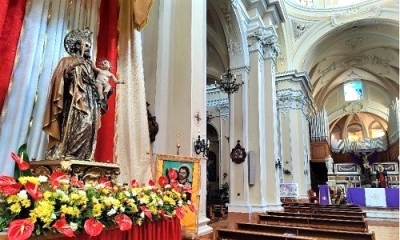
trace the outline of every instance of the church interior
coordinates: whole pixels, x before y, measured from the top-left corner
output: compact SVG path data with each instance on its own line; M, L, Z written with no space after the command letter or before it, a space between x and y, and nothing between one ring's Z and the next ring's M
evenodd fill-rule
M28 161L34 176L53 173L61 169L85 182L107 176L110 181L125 184L155 182L160 176L179 178L184 173L191 190L188 199L197 209L188 223L184 217L178 239L323 239L332 234L330 239L399 239L399 142L400 120L399 89L399 0L173 0L113 1L97 0L21 1L5 0L0 5L0 60L3 70L0 74L0 176L14 176L20 165L9 153L18 152L22 161ZM90 79L90 74L98 77L102 72L88 63L99 66L105 60L109 61L105 83L113 76L119 84L111 82L112 90L105 91L106 101L96 100L95 79ZM301 223L303 211L312 211L307 220L308 224L318 215L328 214L313 226ZM91 47L74 50L77 39L90 41ZM73 70L82 79L58 83L57 72L64 79L71 79ZM46 125L51 104L59 114ZM48 153L53 139L57 140L55 152ZM278 216L272 215L290 211L299 215ZM6 190L0 177L0 199ZM359 212L352 215L338 214L342 211ZM335 226L334 220L343 225L331 229L325 226ZM302 227L320 229L307 232ZM85 65L87 70L75 70ZM62 127L53 134L59 123ZM65 97L72 92L72 100ZM181 174L182 165L187 171Z

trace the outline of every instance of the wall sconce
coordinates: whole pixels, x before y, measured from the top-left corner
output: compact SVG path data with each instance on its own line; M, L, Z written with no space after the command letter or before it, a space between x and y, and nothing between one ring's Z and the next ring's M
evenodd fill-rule
M281 166L281 162L279 158L275 163L275 168L277 169L281 169L282 165Z
M206 144L206 142L205 139L201 139L200 135L198 135L198 137L196 141L194 143L194 149L196 154L201 154L199 153L203 152L203 156L204 156L208 155L209 145L210 143L208 139Z

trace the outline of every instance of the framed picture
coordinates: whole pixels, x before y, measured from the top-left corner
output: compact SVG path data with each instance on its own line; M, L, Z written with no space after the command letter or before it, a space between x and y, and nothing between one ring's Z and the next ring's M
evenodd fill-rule
M297 197L299 196L298 185L297 183L281 183L280 186L280 197Z
M199 195L201 188L200 183L200 167L199 162L201 158L176 155L169 155L157 154L156 180L161 176L166 176L168 179L168 172L171 168L176 171L178 175L177 181L181 184L186 185L191 185L192 189L192 193L188 197L198 210L199 206ZM193 212L188 209L190 208L185 208L186 215L181 219L181 223L183 234L187 237L194 237L197 233L197 212Z
M382 165L388 174L398 174L398 166L396 162L383 162L381 163L374 163L373 166L373 172L377 172L378 170L378 166L379 164Z
M338 164L334 164L335 174L338 175L358 175L360 171L360 167L356 164L352 163L340 163Z

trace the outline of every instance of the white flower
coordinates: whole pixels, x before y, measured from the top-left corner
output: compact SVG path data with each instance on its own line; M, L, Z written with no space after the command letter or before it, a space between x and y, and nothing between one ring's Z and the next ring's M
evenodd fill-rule
M189 200L187 200L187 204L190 205L191 205L191 201Z
M140 204L147 204L148 202L146 198L142 198L139 200Z
M39 182L44 183L42 182L47 182L48 181L48 177L41 175L38 177Z
M163 206L163 200L160 199L158 202L159 207L160 206Z
M125 207L121 206L120 208L120 212L125 212Z
M144 212L141 212L140 215L141 218L144 218L145 216Z
M73 222L72 221L69 225L72 231L76 231L78 228L78 224Z
M108 213L107 211L107 215L110 216L114 215L116 213L116 209L112 208Z
M181 207L183 202L182 200L179 200L177 204L180 208Z
M28 197L26 190L21 190L17 195L18 197L23 199L27 199Z
M86 194L86 192L82 190L78 190L78 194L81 195L85 196Z
M131 195L132 194L128 191L124 191L124 193L126 197L130 197Z
M165 188L168 189L166 188L171 188L171 185L170 184L166 184L164 188Z
M51 213L51 219L57 219L57 217L55 213Z

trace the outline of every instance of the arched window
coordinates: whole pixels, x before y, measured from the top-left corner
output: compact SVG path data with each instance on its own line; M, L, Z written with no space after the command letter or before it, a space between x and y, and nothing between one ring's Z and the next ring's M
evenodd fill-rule
M351 101L362 100L363 98L363 88L362 81L360 80L357 80L345 83L344 84L344 95L345 101Z

